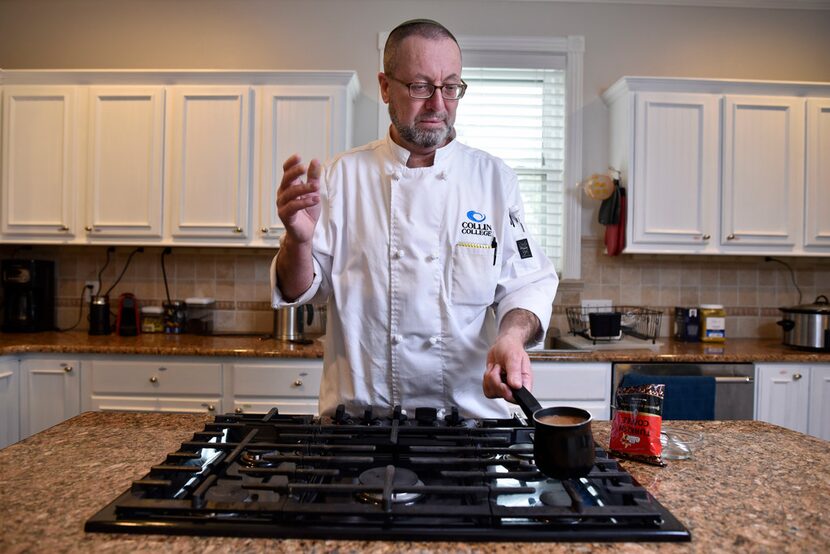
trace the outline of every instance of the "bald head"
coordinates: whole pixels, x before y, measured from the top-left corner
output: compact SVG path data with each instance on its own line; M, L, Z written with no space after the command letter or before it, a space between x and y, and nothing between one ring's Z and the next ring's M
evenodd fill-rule
M405 39L411 36L419 36L429 40L450 39L458 46L457 40L454 36L446 27L435 21L427 19L414 19L402 23L390 32L385 44L383 62L383 71L388 75L395 75L396 73L398 58L398 51L401 44Z

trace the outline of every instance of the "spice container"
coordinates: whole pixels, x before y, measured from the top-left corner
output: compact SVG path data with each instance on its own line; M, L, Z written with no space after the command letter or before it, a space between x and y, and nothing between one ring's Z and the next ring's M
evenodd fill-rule
M725 323L726 313L722 305L708 304L701 306L700 313L700 340L706 342L725 342Z
M141 333L164 333L164 315L163 308L159 306L146 306L141 308Z
M698 308L688 307L675 307L675 331L674 335L677 340L685 342L698 342L700 339L700 318Z

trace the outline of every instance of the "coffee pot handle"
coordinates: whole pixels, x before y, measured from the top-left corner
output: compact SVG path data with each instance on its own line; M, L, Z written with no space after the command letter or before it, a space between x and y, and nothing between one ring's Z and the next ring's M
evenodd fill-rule
M306 325L311 325L313 321L314 317L314 309L312 304L307 304L307 316Z

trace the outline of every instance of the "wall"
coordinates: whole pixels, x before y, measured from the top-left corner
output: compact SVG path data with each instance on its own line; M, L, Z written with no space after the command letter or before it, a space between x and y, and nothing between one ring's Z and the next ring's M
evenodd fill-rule
M712 8L572 2L488 0L187 0L0 0L0 67L8 69L83 68L164 69L356 69L363 89L356 107L355 144L374 139L377 126L376 76L378 68L377 35L407 18L430 17L441 21L459 35L584 36L586 44L584 82L584 175L606 169L608 154L607 111L598 95L622 75L644 75L830 82L830 10ZM718 298L731 312L729 336L778 335L773 322L779 305L790 305L798 300L781 267L756 258L604 257L599 242L590 238L601 235L602 229L596 222L596 206L586 204L583 210L583 281L563 284L558 298L557 321L562 324L561 306L596 297L669 308L679 303L696 303ZM173 271L177 296L213 295L221 302L217 327L227 330L270 329L266 274L271 252L179 249L168 260ZM103 247L39 249L44 256L57 259L60 269L60 324L73 323L72 309L85 279L94 278L106 255ZM122 285L153 302L161 300L159 268L139 257ZM805 289L804 301L812 301L815 292L830 293L827 263L819 260L797 261L798 279ZM150 248L143 259L157 258Z

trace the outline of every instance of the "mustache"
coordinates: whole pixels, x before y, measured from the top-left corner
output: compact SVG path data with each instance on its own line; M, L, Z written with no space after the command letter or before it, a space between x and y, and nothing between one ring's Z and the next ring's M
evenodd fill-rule
M429 112L421 114L417 117L415 123L420 122L426 120L439 120L446 121L448 117L447 112Z

